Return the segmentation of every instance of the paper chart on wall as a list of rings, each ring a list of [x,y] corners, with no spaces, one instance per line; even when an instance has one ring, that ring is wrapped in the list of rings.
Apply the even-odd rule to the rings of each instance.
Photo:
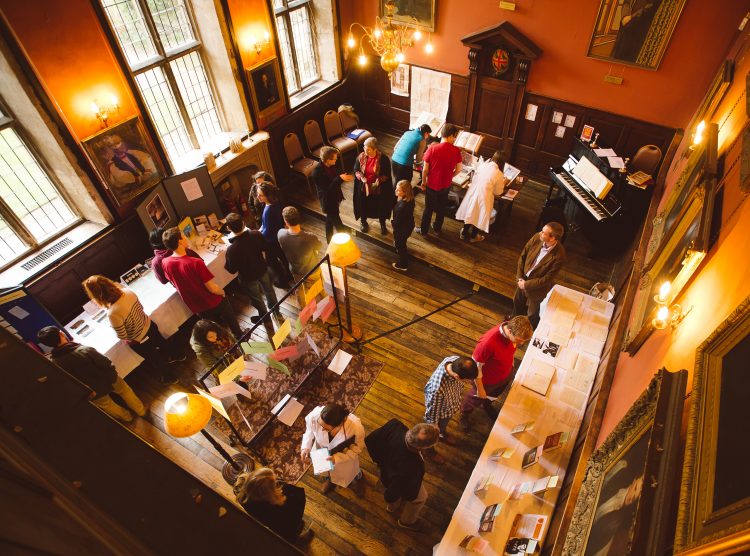
[[[203,196],[200,185],[197,178],[193,177],[183,182],[179,182],[185,195],[187,201],[193,201],[199,199]]]
[[[410,117],[410,128],[414,128],[415,124],[421,113],[426,112],[435,115],[438,119],[445,121],[448,110],[448,103],[451,87],[451,78],[450,74],[430,70],[412,65],[411,72],[411,94]]]

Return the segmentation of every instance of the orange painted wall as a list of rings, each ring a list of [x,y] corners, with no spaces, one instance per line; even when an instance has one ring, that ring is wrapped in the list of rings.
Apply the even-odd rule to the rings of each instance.
[[[516,0],[516,12],[499,9],[497,0],[438,0],[437,5],[436,30],[432,38],[436,53],[429,57],[413,47],[407,55],[407,62],[465,76],[468,72],[468,51],[459,40],[463,36],[507,20],[534,41],[545,52],[532,66],[527,90],[546,96],[671,127],[683,127],[700,100],[722,56],[736,35],[736,27],[750,7],[748,0],[688,0],[658,71],[650,71],[587,58],[586,53],[600,2],[596,0],[578,0],[574,2],[555,0]],[[348,4],[346,13],[342,8],[342,35],[346,35],[352,20],[369,25],[373,24],[380,0],[341,0],[341,4]],[[621,86],[605,84],[602,78],[610,72],[614,75],[625,77]]]
[[[667,329],[654,332],[633,357],[626,354],[620,356],[598,440],[600,445],[646,386],[657,369],[664,366],[671,371],[686,369],[690,372],[688,391],[691,387],[695,358],[695,350],[706,338],[750,293],[750,258],[747,247],[747,231],[750,224],[750,204],[747,193],[740,191],[740,164],[742,133],[750,124],[745,109],[745,76],[750,69],[750,58],[746,53],[738,60],[733,83],[710,120],[719,124],[719,152],[725,154],[723,183],[722,224],[719,240],[709,253],[688,287],[676,301],[684,307],[693,307],[692,311],[675,330]],[[689,132],[676,156],[667,178],[666,189],[662,202],[666,200],[684,164],[680,159],[680,151],[688,146]],[[745,29],[742,39],[746,42],[750,39],[750,29]]]
[[[73,134],[80,140],[99,131],[100,126],[91,109],[91,104],[96,100],[102,104],[108,103],[114,94],[120,106],[119,120],[139,114],[136,104],[89,0],[47,0],[32,3],[14,0],[0,0],[0,9],[22,46],[50,97],[54,101]]]

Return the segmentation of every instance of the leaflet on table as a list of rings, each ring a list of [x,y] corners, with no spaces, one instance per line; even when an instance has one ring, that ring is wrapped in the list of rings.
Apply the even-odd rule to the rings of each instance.
[[[251,342],[242,342],[241,347],[244,353],[249,354],[255,355],[262,354],[270,354],[274,352],[274,348],[269,342],[259,341],[255,341]]]
[[[305,293],[305,303],[308,304],[323,290],[323,284],[322,279],[318,279],[313,285],[309,287]]]
[[[195,388],[198,393],[202,396],[207,399],[213,408],[220,414],[228,420],[230,420],[229,416],[226,411],[220,399],[219,399],[204,391],[196,386]]]
[[[575,349],[568,347],[561,347],[555,359],[555,364],[558,369],[571,370],[575,367],[579,354]]]
[[[209,392],[213,395],[221,399],[234,395],[240,395],[250,399],[251,395],[249,391],[233,381],[209,388]]]
[[[604,346],[604,341],[601,341],[584,336],[576,333],[569,346],[576,349],[580,352],[584,352],[597,357],[600,357],[602,351]]]
[[[287,366],[284,364],[275,360],[271,355],[267,355],[267,359],[269,366],[289,376],[291,374]]]
[[[578,410],[582,410],[584,407],[588,399],[588,392],[584,392],[568,386],[563,386],[558,396],[558,401],[566,404]]]
[[[589,301],[590,308],[595,311],[604,315],[609,319],[613,313],[614,309],[614,304],[605,301],[601,299],[595,298],[590,298]]]
[[[298,319],[304,327],[313,315],[315,311],[317,306],[317,302],[315,299],[311,299],[303,309],[299,312]]]
[[[220,384],[226,384],[232,381],[242,373],[245,368],[244,364],[244,360],[241,356],[230,363],[224,370],[219,373],[218,379]]]
[[[598,341],[605,342],[608,334],[608,328],[605,326],[601,326],[596,324],[578,321],[577,325],[578,329],[575,334],[579,336],[584,336]]]
[[[247,381],[252,379],[259,380],[266,380],[267,376],[267,365],[256,361],[244,361],[244,369],[241,373],[241,379]]]
[[[327,368],[339,375],[343,375],[342,374],[350,362],[353,356],[350,354],[340,349],[339,349],[333,358]]]
[[[276,332],[272,338],[273,345],[278,349],[291,332],[291,321],[287,318],[278,328]]]
[[[274,407],[271,411],[281,422],[288,426],[292,426],[304,407],[297,399],[293,398],[290,394],[286,394]]]
[[[313,467],[314,474],[317,475],[331,471],[334,467],[333,462],[327,459],[330,455],[328,448],[321,448],[316,450],[312,450],[310,453],[310,457]]]
[[[584,391],[588,391],[588,389],[595,376],[599,361],[598,359],[588,354],[584,353],[583,354],[579,354],[573,374],[576,374],[576,379],[571,378],[570,380],[576,380],[583,384],[577,389]]]
[[[546,395],[555,372],[554,366],[544,362],[537,358],[533,358],[526,371],[520,381],[521,385],[546,397]]]

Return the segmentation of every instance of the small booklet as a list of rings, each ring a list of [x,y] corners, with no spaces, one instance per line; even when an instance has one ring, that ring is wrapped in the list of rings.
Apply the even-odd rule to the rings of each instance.
[[[317,475],[333,470],[333,462],[326,459],[331,455],[327,448],[322,448],[310,451],[310,456],[313,466],[313,471],[315,475]]]
[[[510,432],[512,435],[516,435],[520,434],[525,431],[529,431],[533,430],[534,425],[534,421],[528,421],[530,422],[521,423],[515,426]]]
[[[488,475],[483,477],[479,479],[475,486],[474,492],[477,494],[488,491],[490,485],[492,484],[493,474]]]
[[[497,461],[502,458],[505,459],[509,459],[512,455],[514,451],[508,448],[500,448],[490,453],[489,458],[492,461]]]
[[[532,484],[531,491],[534,494],[539,494],[544,492],[549,489],[555,488],[557,485],[559,480],[559,476],[554,475],[552,476],[547,476],[539,479]]]
[[[479,537],[472,535],[467,535],[461,541],[458,546],[468,551],[481,553],[489,545],[488,541]]]
[[[497,503],[486,506],[483,512],[480,521],[478,532],[491,532],[493,528],[496,517],[498,516],[502,508],[502,503]]]
[[[540,459],[542,452],[542,446],[538,446],[533,448],[532,448],[525,453],[522,460],[521,466],[524,468],[528,467],[536,463]]]
[[[570,434],[569,432],[560,432],[547,436],[543,445],[543,451],[547,452],[556,449],[560,447],[568,441]]]

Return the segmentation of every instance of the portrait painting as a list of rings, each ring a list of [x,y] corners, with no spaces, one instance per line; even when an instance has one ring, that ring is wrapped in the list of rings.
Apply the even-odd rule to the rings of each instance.
[[[140,199],[136,211],[142,222],[147,232],[157,227],[165,228],[176,225],[178,221],[177,215],[169,197],[162,183],[160,183],[154,188]]]
[[[601,446],[592,454],[587,463],[584,479],[577,496],[575,509],[562,552],[565,556],[639,556],[643,554],[662,554],[671,541],[673,530],[665,526],[677,512],[678,476],[680,452],[679,437],[688,371],[682,370],[673,374],[662,367],[654,376],[649,384]]]
[[[656,70],[661,62],[686,0],[602,0],[599,9],[587,56]]]
[[[138,117],[134,117],[107,128],[81,142],[87,154],[116,202],[121,204],[131,200],[163,179],[164,175]]]
[[[418,28],[425,31],[434,32],[435,28],[435,4],[436,0],[380,0],[380,13],[381,17],[388,15],[389,8],[393,13],[393,20],[401,24]]]
[[[261,118],[266,118],[269,112],[273,111],[283,103],[282,85],[278,61],[276,57],[253,68],[247,70],[252,92],[252,100],[257,115]]]

